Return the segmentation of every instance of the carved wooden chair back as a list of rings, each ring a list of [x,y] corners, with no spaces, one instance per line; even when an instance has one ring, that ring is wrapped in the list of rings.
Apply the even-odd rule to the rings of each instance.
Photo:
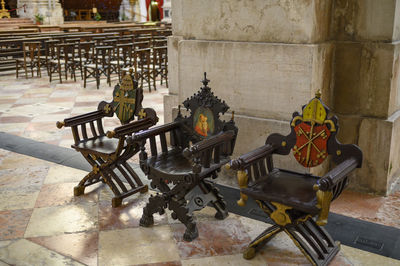
[[[40,58],[40,53],[41,43],[39,42],[24,42],[23,45],[23,50],[24,58],[25,62],[30,61],[34,61],[38,59],[39,56]]]
[[[100,67],[104,69],[104,68],[108,68],[110,67],[110,63],[112,56],[113,50],[114,52],[114,47],[112,46],[99,46],[94,48],[96,52],[95,55],[95,62],[96,68],[99,68]]]
[[[75,59],[75,44],[73,43],[64,43],[62,44],[58,44],[56,45],[57,49],[57,57],[58,65],[60,66],[64,66],[65,74],[65,78],[67,81],[68,77],[68,73],[69,71],[76,82],[76,77],[75,72],[76,68]]]
[[[81,116],[81,120],[85,121],[88,116],[93,118],[88,124],[83,122],[79,123],[80,119],[73,119],[78,121],[71,125],[75,145],[78,145],[79,143],[105,136],[107,134],[104,130],[102,119],[105,115],[112,118],[115,115],[120,121],[121,125],[125,125],[134,120],[143,118],[143,111],[142,107],[143,95],[143,91],[137,86],[137,82],[133,79],[132,75],[133,69],[130,73],[124,76],[120,84],[117,84],[114,88],[112,101],[108,103],[104,101],[99,104],[98,110]],[[56,125],[60,128],[63,126]],[[68,119],[64,120],[68,122]]]
[[[32,76],[33,78],[34,72],[34,68],[36,67],[37,76],[41,77],[41,64],[40,60],[41,54],[41,42],[24,42],[22,46],[23,50],[23,61],[22,61],[18,59],[16,61],[16,69],[17,79],[18,77],[19,67],[22,66],[25,70],[25,76],[27,79],[28,75],[28,66],[30,67]]]
[[[225,113],[229,108],[225,101],[221,101],[218,97],[214,96],[211,90],[208,86],[209,81],[206,77],[206,73],[204,73],[203,87],[195,94],[183,102],[183,106],[190,112],[190,115],[183,117],[181,114],[179,105],[179,110],[178,115],[175,121],[179,121],[182,123],[184,131],[183,132],[184,134],[178,138],[174,137],[173,140],[174,145],[178,145],[186,148],[190,142],[196,143],[212,136],[217,135],[226,130],[226,126],[228,122],[220,120],[220,115]],[[178,139],[178,143],[174,141]]]
[[[151,68],[152,68],[150,59],[151,55],[151,49],[149,48],[145,48],[141,49],[134,49],[136,74],[137,76],[138,82],[140,82],[140,86],[143,87],[144,80],[145,81],[146,81],[149,87],[149,91],[151,91]]]
[[[321,93],[317,92],[315,97],[308,104],[303,106],[301,115],[297,112],[293,113],[293,117],[290,124],[291,129],[291,133],[287,136],[283,138],[278,134],[271,134],[267,139],[266,143],[274,147],[278,147],[273,153],[287,156],[291,151],[294,157],[299,164],[306,168],[311,168],[320,165],[329,157],[337,165],[350,158],[354,158],[353,164],[360,168],[362,161],[362,152],[358,147],[352,144],[341,144],[337,139],[337,133],[339,128],[337,116],[329,116],[330,110],[321,100]],[[257,165],[253,165],[253,172],[255,180],[265,172],[265,165],[270,171],[274,168],[272,156],[268,156],[265,164],[260,163],[257,170]],[[348,183],[347,177],[334,186],[332,200],[338,197]]]
[[[229,109],[228,105],[213,94],[208,86],[209,81],[206,77],[206,73],[204,73],[203,87],[195,94],[183,102],[183,106],[190,112],[189,116],[182,116],[179,105],[179,110],[178,115],[175,120],[181,126],[175,127],[170,131],[170,142],[173,149],[187,150],[184,153],[187,158],[197,151],[187,149],[193,144],[198,143],[209,138],[230,130],[234,136],[228,145],[225,141],[223,145],[215,146],[208,144],[211,148],[205,148],[198,156],[197,160],[206,168],[210,167],[212,160],[218,164],[222,156],[230,156],[233,152],[235,144],[237,132],[238,130],[234,123],[234,114],[233,112],[231,120],[227,122],[220,119],[220,115],[225,113]],[[155,138],[150,138],[151,156],[155,158],[158,154],[156,142]],[[165,135],[160,137],[161,148],[163,153],[168,153],[168,149]],[[221,142],[220,138],[215,141]]]
[[[57,57],[57,53],[56,44],[58,44],[61,42],[58,40],[47,40],[49,41],[45,41],[45,54],[47,58],[47,60],[56,59]]]
[[[89,42],[80,42],[78,46],[78,54],[81,65],[84,63],[88,64],[93,62],[93,59],[95,54],[94,52],[95,42],[91,41]]]
[[[116,63],[119,79],[120,81],[121,79],[122,73],[122,69],[128,67],[135,67],[134,64],[135,59],[134,61],[133,47],[133,43],[129,43],[117,44],[116,49],[117,54],[116,59],[118,60],[111,62],[115,65]]]
[[[167,88],[168,86],[168,57],[167,46],[160,46],[158,47],[154,47],[153,50],[153,62],[155,73],[156,76],[160,76],[161,86],[165,80]]]

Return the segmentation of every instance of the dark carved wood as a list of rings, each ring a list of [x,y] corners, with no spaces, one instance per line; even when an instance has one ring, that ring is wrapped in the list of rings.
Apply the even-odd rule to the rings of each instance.
[[[291,130],[290,135],[272,134],[266,139],[266,144],[230,162],[231,168],[240,171],[247,179],[243,182],[250,183],[249,187],[245,184],[240,184],[242,193],[255,199],[263,210],[276,224],[266,230],[249,245],[244,254],[247,259],[254,257],[256,252],[278,233],[282,231],[286,232],[309,260],[316,265],[327,265],[338,251],[339,247],[321,226],[326,224],[330,202],[339,196],[347,184],[348,175],[355,169],[361,167],[362,161],[362,151],[354,144],[341,144],[336,137],[339,128],[337,116],[328,117],[329,109],[321,102],[319,94],[307,105],[303,106],[303,113],[294,112],[291,122]],[[320,163],[329,155],[336,166],[322,177],[275,168],[273,162],[272,154],[287,155],[292,151],[299,163],[311,167]],[[247,199],[241,194],[241,203]],[[299,148],[296,144],[306,142]],[[313,153],[318,155],[311,159]],[[310,132],[303,129],[310,128]],[[313,218],[318,215],[318,219]]]
[[[234,123],[233,118],[228,122],[220,120],[220,113],[224,114],[229,108],[227,104],[216,97],[208,86],[208,81],[205,76],[202,89],[182,104],[190,111],[189,117],[183,117],[179,106],[179,113],[174,122],[139,132],[134,135],[133,140],[141,142],[140,165],[142,169],[151,181],[151,187],[158,189],[161,193],[151,197],[143,212],[140,222],[141,226],[149,226],[153,224],[153,214],[157,212],[163,215],[165,207],[172,210],[171,218],[180,220],[186,227],[186,231],[183,237],[186,241],[191,241],[199,235],[192,213],[205,207],[210,203],[216,210],[216,219],[223,219],[228,215],[225,202],[215,186],[208,178],[216,178],[222,166],[228,162],[233,151],[238,130]],[[167,134],[169,134],[171,145],[167,146]],[[146,151],[145,144],[149,144],[150,154]],[[157,145],[157,138],[162,148],[160,150]]]
[[[99,103],[98,110],[85,114],[66,119],[62,122],[57,122],[57,128],[67,127],[71,127],[74,139],[73,148],[80,152],[93,168],[93,170],[81,180],[79,184],[74,188],[74,195],[77,196],[83,194],[86,187],[101,181],[107,184],[113,192],[112,206],[116,207],[120,206],[124,198],[138,192],[144,193],[148,190],[147,185],[144,185],[136,173],[126,161],[140,151],[140,143],[133,141],[131,135],[136,132],[147,129],[157,123],[158,119],[154,110],[150,108],[142,108],[143,90],[139,88],[130,71],[122,80],[121,85],[116,85],[113,94],[113,101],[109,103],[103,101]],[[102,122],[103,117],[111,117],[115,114],[120,120],[122,125],[111,131],[105,132]],[[133,121],[136,117],[139,120]]]

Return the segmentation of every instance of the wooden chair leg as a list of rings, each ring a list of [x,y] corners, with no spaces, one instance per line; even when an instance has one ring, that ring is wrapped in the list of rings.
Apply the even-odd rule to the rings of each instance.
[[[83,78],[83,73],[84,69],[82,68],[84,68],[82,64],[80,62],[79,67],[81,78],[82,80]]]
[[[340,248],[340,243],[335,243],[327,231],[323,228],[317,225],[313,219],[309,218],[307,221],[296,224],[291,226],[287,226],[284,230],[290,237],[295,244],[312,264],[317,265],[328,265],[329,263],[334,257],[338,252]]]
[[[83,77],[84,81],[84,88],[86,88],[86,86],[87,72],[86,73],[87,70],[84,66],[84,79]]]
[[[30,66],[31,72],[32,79],[34,76],[34,66],[33,62],[31,62]]]
[[[27,75],[28,72],[26,63],[24,63],[25,74],[25,78],[28,79],[28,73]]]
[[[155,196],[151,195],[149,199],[149,201],[146,205],[143,210],[143,214],[140,220],[140,226],[147,227],[148,227],[154,224],[154,220],[153,215],[154,213],[158,212],[163,215],[164,211],[165,210],[161,207],[161,210],[160,207],[161,206],[165,206],[166,202],[166,201],[162,195],[158,194]]]
[[[64,68],[65,72],[64,74],[66,82],[68,79],[68,68],[67,64],[64,64]]]
[[[57,66],[59,75],[60,83],[62,83],[62,77],[61,68],[61,64],[57,64],[59,65]]]
[[[96,81],[96,85],[98,90],[99,89],[100,81],[100,76],[99,71],[97,68],[95,71]]]
[[[74,196],[79,196],[84,194],[85,187],[97,183],[101,181],[101,177],[100,173],[94,173],[94,171],[93,171],[88,174],[80,181],[78,185],[74,187]]]
[[[198,232],[196,224],[193,218],[193,216],[189,211],[186,205],[186,200],[184,199],[180,200],[172,199],[168,203],[169,209],[173,211],[171,215],[172,219],[177,219],[186,226],[186,229],[184,234],[183,237],[184,240],[190,242],[197,238],[198,236]]]
[[[111,72],[110,68],[107,68],[107,81],[110,87],[111,87]]]
[[[38,62],[38,76],[41,77],[41,70],[40,59]]]
[[[49,65],[48,68],[49,81],[51,84],[52,80],[52,65]]]
[[[150,72],[148,69],[147,74],[147,79],[149,88],[149,92],[151,92],[151,83],[150,76]]]
[[[211,182],[202,181],[199,183],[199,187],[203,193],[205,195],[212,199],[208,202],[204,200],[204,205],[205,205],[203,208],[210,202],[213,207],[214,207],[216,211],[215,218],[219,220],[223,220],[228,216],[228,212],[226,209],[226,203],[223,198],[223,196],[219,193],[219,189]]]
[[[260,250],[267,243],[272,239],[280,232],[283,230],[280,226],[276,225],[272,225],[274,226],[269,227],[253,240],[248,246],[243,253],[243,258],[247,259],[248,260],[254,258],[256,254],[256,252]]]
[[[18,74],[19,70],[19,65],[17,60],[16,62],[16,77],[18,80],[19,72]]]

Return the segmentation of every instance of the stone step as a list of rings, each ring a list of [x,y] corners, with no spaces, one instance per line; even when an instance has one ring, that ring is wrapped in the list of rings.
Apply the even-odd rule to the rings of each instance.
[[[16,29],[20,28],[17,26],[22,25],[35,25],[31,19],[27,18],[12,18],[8,19],[6,18],[2,18],[4,19],[0,19],[0,29]]]

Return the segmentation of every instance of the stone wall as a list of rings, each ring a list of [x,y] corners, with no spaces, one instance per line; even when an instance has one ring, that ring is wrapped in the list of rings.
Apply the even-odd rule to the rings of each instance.
[[[296,1],[280,0],[255,0],[249,1],[227,0],[173,0],[172,5],[173,36],[169,38],[169,95],[165,95],[165,121],[172,121],[172,109],[199,89],[203,71],[207,71],[211,87],[217,96],[225,100],[236,113],[239,132],[235,155],[239,155],[263,144],[267,135],[271,132],[287,133],[292,112],[301,110],[301,106],[314,96],[318,89],[322,90],[323,100],[340,119],[341,125],[339,136],[342,142],[358,143],[364,152],[364,165],[352,179],[351,186],[358,190],[388,193],[392,183],[400,173],[398,125],[400,104],[399,57],[400,15],[400,0],[300,0]],[[290,167],[298,169],[297,164],[292,160],[284,163]]]

